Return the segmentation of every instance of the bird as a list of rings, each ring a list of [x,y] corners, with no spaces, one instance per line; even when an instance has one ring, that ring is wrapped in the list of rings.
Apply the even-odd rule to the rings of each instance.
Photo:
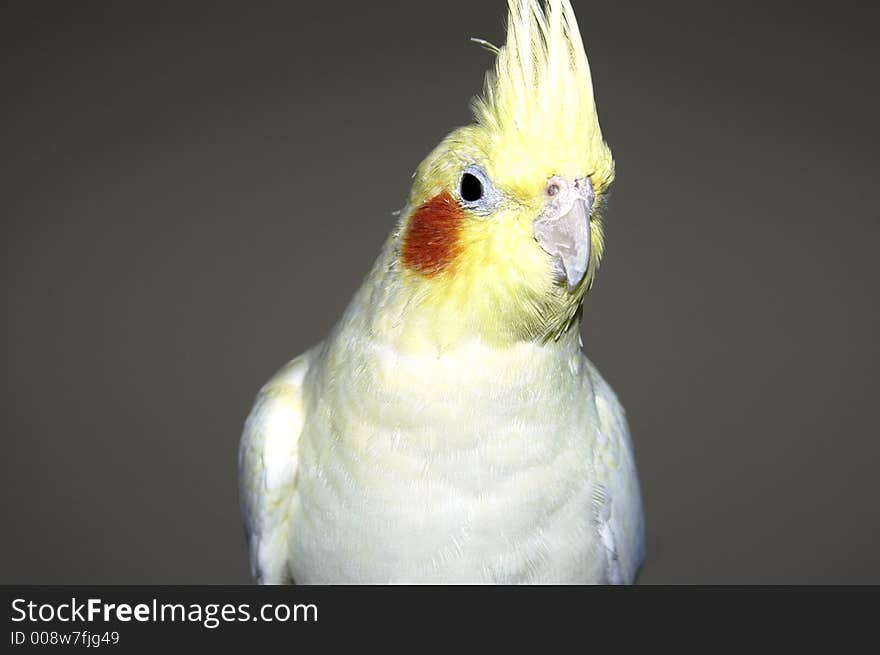
[[[451,130],[417,167],[409,195],[374,264],[337,323],[319,343],[282,367],[261,389],[246,420],[238,451],[239,489],[253,577],[258,584],[634,584],[645,557],[644,519],[633,445],[624,410],[615,393],[585,355],[580,331],[585,296],[592,285],[605,248],[603,217],[615,163],[600,130],[589,64],[570,0],[508,0],[505,45],[474,39],[495,56],[481,93],[472,100],[473,123]]]

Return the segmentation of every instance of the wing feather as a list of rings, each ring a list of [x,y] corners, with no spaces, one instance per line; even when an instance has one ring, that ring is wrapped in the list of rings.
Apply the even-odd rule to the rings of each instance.
[[[282,368],[261,390],[247,419],[240,442],[239,461],[240,497],[250,551],[251,573],[259,584],[281,584],[289,581],[288,564],[289,521],[288,514],[291,496],[295,487],[298,459],[298,444],[304,420],[302,384],[310,362],[310,353],[305,353]]]
[[[634,582],[645,557],[644,521],[640,491],[634,456],[633,446],[624,410],[614,392],[591,363],[590,370],[594,391],[594,399],[599,422],[599,430],[593,464],[594,472],[601,487],[597,496],[597,518],[599,532],[609,556],[609,582],[619,584],[630,584]]]

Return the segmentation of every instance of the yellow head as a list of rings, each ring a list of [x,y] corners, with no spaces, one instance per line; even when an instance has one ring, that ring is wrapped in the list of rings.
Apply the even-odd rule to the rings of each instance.
[[[598,209],[615,173],[610,150],[603,141],[597,117],[588,63],[570,0],[548,0],[542,8],[536,0],[510,0],[506,43],[501,49],[486,45],[497,54],[495,70],[487,75],[484,94],[473,102],[476,123],[453,131],[420,165],[401,221],[397,255],[405,286],[412,291],[416,311],[432,329],[443,335],[471,335],[503,344],[524,339],[555,340],[573,324],[604,250]]]

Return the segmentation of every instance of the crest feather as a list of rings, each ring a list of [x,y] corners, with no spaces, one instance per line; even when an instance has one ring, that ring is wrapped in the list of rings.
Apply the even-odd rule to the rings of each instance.
[[[603,140],[597,116],[589,65],[575,16],[569,0],[547,0],[542,7],[538,0],[508,0],[507,41],[497,52],[495,70],[487,74],[483,96],[474,99],[473,110],[478,123],[489,135],[491,160],[496,173],[511,184],[529,185],[536,176],[557,174],[575,177],[590,175],[597,193],[603,191],[613,179],[613,162],[610,151]]]

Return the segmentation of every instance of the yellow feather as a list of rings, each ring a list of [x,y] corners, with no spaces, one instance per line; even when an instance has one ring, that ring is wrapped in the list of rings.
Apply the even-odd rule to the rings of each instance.
[[[509,0],[506,44],[499,49],[480,39],[476,41],[497,54],[494,70],[488,73],[483,94],[472,102],[476,123],[453,131],[419,166],[401,225],[401,235],[405,234],[407,217],[427,199],[456,188],[464,165],[479,164],[510,201],[488,217],[469,215],[460,234],[461,253],[447,272],[427,278],[414,271],[402,270],[409,329],[415,341],[448,344],[475,335],[484,340],[503,344],[526,339],[557,339],[577,320],[583,296],[590,286],[603,251],[603,230],[598,212],[604,193],[614,179],[614,163],[609,149],[602,138],[594,101],[590,69],[570,0],[548,0],[543,7],[535,0]],[[547,180],[555,174],[572,179],[589,176],[596,194],[591,235],[592,255],[586,275],[574,292],[569,292],[550,275],[552,262],[534,241],[532,222],[542,211]]]
[[[614,168],[610,150],[603,141],[594,100],[590,69],[576,20],[569,0],[549,0],[543,10],[535,0],[510,0],[506,44],[499,51],[494,72],[488,73],[484,95],[474,100],[473,109],[478,123],[488,135],[487,156],[494,179],[505,185],[525,191],[538,191],[545,171],[572,177],[590,176],[597,194],[606,189],[613,179]]]

